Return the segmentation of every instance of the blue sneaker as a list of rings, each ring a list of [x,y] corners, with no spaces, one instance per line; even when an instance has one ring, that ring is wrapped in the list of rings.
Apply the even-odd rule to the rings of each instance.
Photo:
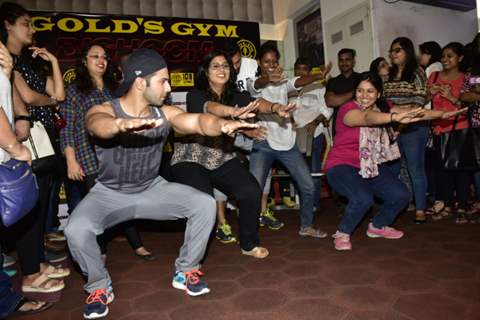
[[[187,272],[176,271],[172,282],[172,286],[177,289],[185,290],[188,295],[193,296],[198,296],[209,293],[210,291],[206,282],[200,280],[200,277],[204,275],[201,271],[197,270],[191,270],[193,271]]]
[[[84,309],[83,317],[86,319],[94,319],[101,318],[107,316],[109,311],[108,304],[114,300],[114,296],[112,287],[104,289],[99,289],[91,293],[86,300],[85,311]]]

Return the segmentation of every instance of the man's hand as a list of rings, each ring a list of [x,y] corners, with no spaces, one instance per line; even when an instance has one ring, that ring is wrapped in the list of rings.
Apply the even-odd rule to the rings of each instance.
[[[286,118],[290,117],[292,112],[296,109],[296,104],[294,103],[290,103],[287,105],[286,106],[281,104],[276,103],[274,107],[275,107],[273,111],[279,115],[281,117]]]
[[[259,125],[254,123],[241,122],[241,121],[228,120],[222,119],[223,121],[221,124],[221,132],[228,135],[231,135],[238,131],[249,129],[254,129],[259,127]]]
[[[333,65],[331,61],[330,61],[321,72],[323,78],[326,79],[327,75],[329,74],[332,69]]]
[[[26,120],[18,120],[16,121],[15,122],[15,134],[19,142],[22,142],[27,140],[30,134],[30,121]]]
[[[280,66],[279,66],[274,69],[270,70],[271,69],[267,70],[267,71],[266,75],[268,79],[268,81],[274,84],[275,84],[283,80],[284,79],[283,70]]]
[[[119,132],[138,132],[151,129],[159,126],[163,124],[164,119],[142,119],[136,118],[132,119],[120,118],[115,119],[115,124],[117,125]]]
[[[250,102],[247,106],[238,108],[234,108],[234,110],[232,114],[232,117],[240,119],[246,119],[255,117],[256,115],[255,111],[257,110],[259,106],[259,102],[255,100],[255,101]]]
[[[261,140],[265,140],[267,137],[267,128],[260,126],[258,128],[245,130],[246,131],[241,131],[241,135],[242,134],[250,138],[261,141]]]

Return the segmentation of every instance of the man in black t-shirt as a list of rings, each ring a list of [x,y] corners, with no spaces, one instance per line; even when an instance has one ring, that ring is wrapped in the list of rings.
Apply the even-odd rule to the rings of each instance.
[[[356,53],[354,49],[344,48],[337,53],[338,61],[338,66],[341,74],[329,80],[326,87],[325,100],[328,107],[335,108],[333,116],[333,134],[335,134],[335,121],[338,110],[337,108],[353,98],[355,86],[360,76],[360,74],[354,71]]]

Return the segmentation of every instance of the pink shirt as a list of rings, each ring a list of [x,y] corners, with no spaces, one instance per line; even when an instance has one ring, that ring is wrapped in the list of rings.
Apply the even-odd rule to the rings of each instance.
[[[360,169],[359,148],[360,127],[350,127],[344,124],[343,120],[345,116],[350,110],[361,109],[356,102],[352,100],[353,101],[348,102],[341,106],[337,115],[335,126],[336,126],[336,132],[333,143],[333,146],[328,155],[324,170],[327,171],[333,167],[343,164],[352,166]]]
[[[441,74],[435,75],[438,73],[432,73],[428,80],[428,85],[435,84],[444,85],[446,84],[451,86],[451,92],[454,97],[459,98],[461,94],[461,90],[465,80],[465,75],[462,73],[455,79],[449,82],[441,78]],[[460,109],[450,101],[439,94],[435,94],[432,98],[432,109],[436,110],[449,111],[454,111]],[[450,119],[439,119],[433,120],[434,129],[434,133],[438,135],[442,133],[449,132],[453,130],[454,118]],[[468,119],[466,115],[459,115],[456,127],[456,131],[457,130],[468,128]],[[435,82],[435,77],[437,77]]]

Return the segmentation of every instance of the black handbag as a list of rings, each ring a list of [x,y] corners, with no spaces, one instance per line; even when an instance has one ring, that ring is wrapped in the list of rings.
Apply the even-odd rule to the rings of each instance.
[[[456,126],[458,121],[458,114],[455,118],[452,131],[441,134],[441,151],[443,167],[450,170],[476,170],[480,169],[480,144],[478,128],[469,127],[461,130],[456,130]]]

